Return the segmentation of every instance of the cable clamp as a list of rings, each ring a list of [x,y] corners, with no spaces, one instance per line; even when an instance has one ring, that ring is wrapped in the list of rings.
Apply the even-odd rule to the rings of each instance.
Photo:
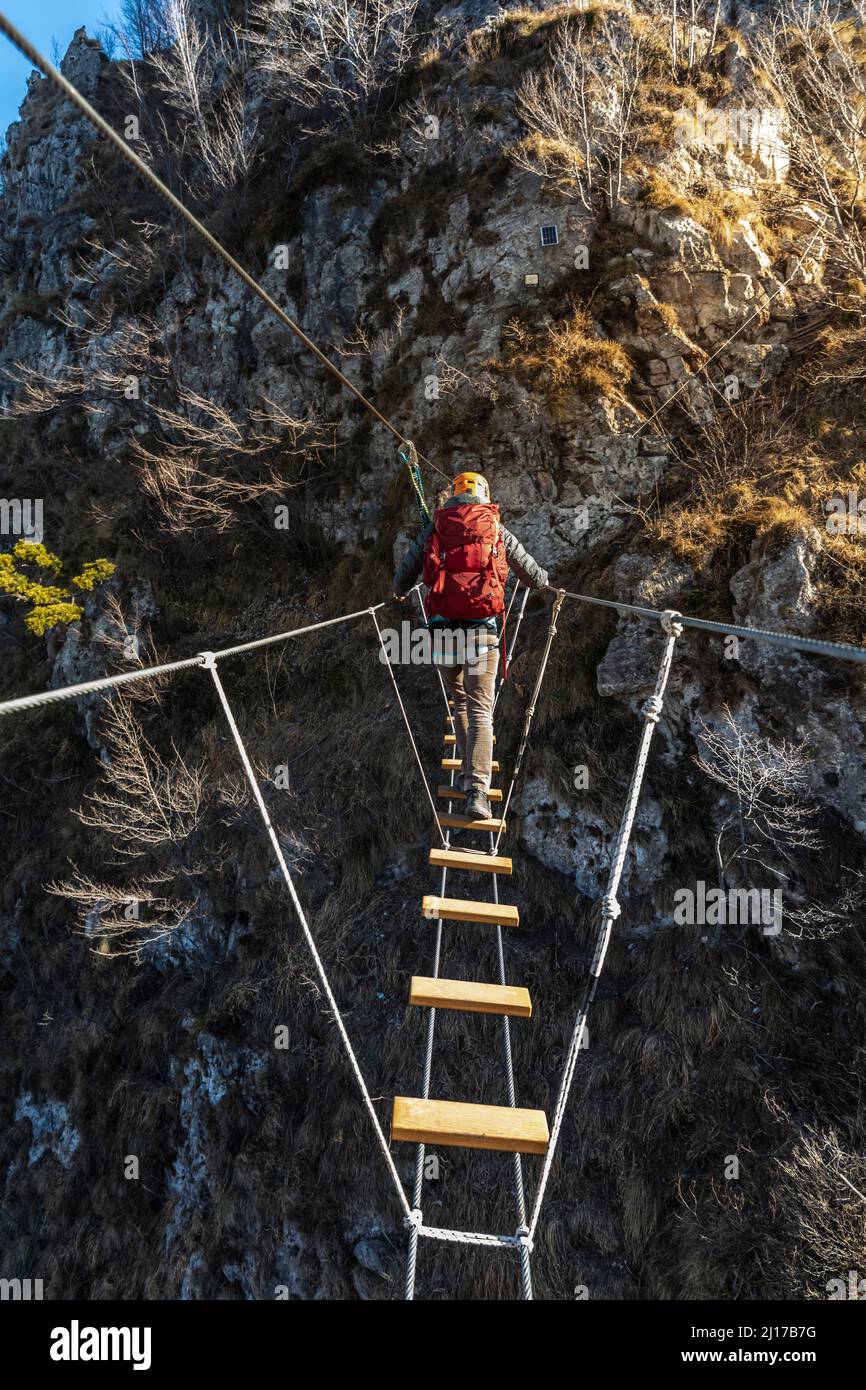
[[[212,651],[206,651],[199,654],[203,668],[214,671],[216,670],[216,654]]]
[[[681,623],[676,621],[681,615],[678,610],[665,610],[660,617],[660,622],[663,629],[668,637],[678,638],[682,635],[683,627]]]
[[[423,1219],[421,1209],[414,1209],[403,1218],[403,1225],[406,1230],[420,1230],[423,1223]]]
[[[603,917],[606,919],[614,920],[620,916],[621,912],[621,907],[615,895],[611,893],[603,895],[601,902]]]
[[[642,708],[642,716],[648,723],[657,724],[663,709],[663,701],[661,697],[654,694],[646,700]]]
[[[519,1247],[525,1249],[530,1253],[533,1252],[534,1244],[530,1236],[529,1228],[525,1225],[520,1225],[515,1232],[515,1238]]]

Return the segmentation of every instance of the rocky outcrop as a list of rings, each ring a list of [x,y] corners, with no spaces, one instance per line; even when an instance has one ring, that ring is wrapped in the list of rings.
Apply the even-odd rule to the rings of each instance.
[[[267,230],[224,204],[207,210],[270,293],[446,474],[473,465],[489,474],[508,526],[556,580],[574,574],[615,602],[702,612],[718,577],[644,535],[634,519],[676,483],[674,441],[642,426],[675,393],[687,402],[686,427],[710,418],[732,381],[740,398],[772,381],[790,364],[792,323],[824,302],[829,251],[812,208],[791,203],[775,245],[746,210],[717,234],[699,208],[653,207],[643,181],[629,175],[616,216],[590,216],[575,197],[516,168],[507,152],[518,131],[509,54],[465,80],[465,33],[502,16],[499,3],[471,0],[430,17],[440,50],[424,93],[441,113],[435,141],[391,121],[384,146],[361,150],[368,176],[323,164],[255,205]],[[58,407],[29,422],[29,447],[74,517],[74,545],[88,544],[102,486],[137,488],[130,440],[163,447],[171,431],[157,412],[169,383],[224,409],[242,431],[252,418],[314,415],[334,429],[336,448],[287,477],[296,512],[286,558],[257,547],[269,518],[251,508],[236,532],[173,537],[183,561],[163,568],[170,545],[141,494],[120,515],[117,578],[86,603],[83,621],[49,638],[47,679],[56,687],[103,674],[114,632],[104,595],[120,596],[132,641],[154,628],[169,650],[198,651],[216,633],[261,631],[261,612],[314,609],[333,582],[352,593],[400,553],[418,525],[411,497],[396,499],[394,439],[368,422],[212,253],[150,227],[152,259],[131,269],[115,252],[134,225],[137,207],[99,207],[88,182],[94,140],[87,126],[34,76],[2,164],[0,396],[8,404],[27,370],[76,387]],[[270,1011],[300,996],[309,1033],[326,1009],[297,955],[279,874],[256,858],[260,825],[215,797],[207,813],[218,852],[184,925],[113,984],[114,961],[87,959],[63,994],[78,1075],[137,1038],[135,1085],[154,1122],[146,1227],[159,1241],[138,1259],[167,1260],[145,1296],[275,1298],[392,1297],[400,1277],[400,1232],[357,1167],[371,1152],[340,1064],[314,1069],[305,1035],[271,1093]],[[701,938],[682,947],[688,964],[669,970],[670,872],[693,856],[711,867],[720,814],[693,768],[705,731],[729,719],[752,736],[803,743],[814,801],[843,833],[866,837],[866,699],[824,665],[769,646],[686,635],[679,644],[619,894],[641,910],[623,927],[638,967],[619,959],[610,1004],[628,1018],[614,1045],[589,1059],[598,1132],[571,1155],[624,1179],[634,1110],[652,1106],[653,1057],[676,1056],[683,1091],[652,1114],[657,1130],[676,1129],[718,1089],[710,1065],[692,1096],[688,1085],[727,1046],[753,1088],[764,1059],[732,1031],[743,1009],[715,1018],[720,972],[699,996]],[[314,933],[333,967],[370,1074],[402,1065],[403,962],[371,966],[369,952],[411,943],[420,846],[355,825],[404,791],[376,736],[396,731],[394,709],[371,700],[361,669],[322,650],[312,665],[294,654],[235,679],[250,746],[272,724],[268,755],[254,758],[267,798],[274,794],[271,751],[292,741],[292,787],[274,820],[289,862],[319,911]],[[569,920],[543,919],[533,970],[554,939],[552,974],[587,948],[576,917],[603,892],[643,704],[653,689],[663,638],[657,625],[625,615],[593,628],[595,613],[562,628],[570,679],[558,705],[539,711],[546,737],[513,800],[514,839],[552,897],[568,888]],[[734,556],[719,588],[733,623],[815,633],[827,541],[807,525],[797,534],[760,534]],[[8,1110],[19,1148],[8,1181],[37,1183],[48,1164],[72,1174],[94,1137],[65,1090],[19,1077]],[[587,309],[584,343],[618,347],[634,368],[627,389],[604,391],[591,380],[553,394],[551,361],[534,379],[511,369],[515,319],[538,346],[572,300]],[[657,166],[676,191],[702,183],[735,190],[746,208],[761,179],[783,182],[787,161],[765,121],[736,152],[699,138],[658,153]],[[31,930],[53,944],[70,922],[38,917],[33,900],[55,867],[33,869],[28,829],[3,927],[3,961],[27,1001],[45,987],[24,951]],[[206,684],[171,686],[155,733],[168,749],[190,729],[221,774],[232,751]],[[570,1211],[569,1241],[587,1240],[586,1267],[620,1291],[626,1235],[594,1217],[614,1208],[610,1193],[595,1193]],[[105,760],[95,698],[51,731],[64,779],[82,800],[93,783],[93,749]],[[64,60],[64,72],[96,102],[108,99],[117,70],[81,30]],[[131,335],[142,325],[147,341],[138,361],[138,405],[103,384],[126,367]],[[349,1156],[340,1207],[312,1208],[333,1154]],[[124,1147],[140,1121],[100,1073]],[[566,763],[590,739],[599,759],[590,787]],[[733,98],[746,80],[743,45],[733,40],[725,58]],[[625,1059],[640,1083],[611,1096],[610,1068]],[[375,768],[349,760],[356,735],[378,749]],[[640,1172],[630,1214],[650,1212],[650,1178]],[[182,867],[198,884],[206,870],[191,860]],[[60,952],[39,969],[62,975]],[[316,1058],[332,1046],[322,1022]],[[469,1045],[455,1032],[449,1059]],[[285,152],[266,150],[269,174]],[[747,7],[726,5],[730,23]]]

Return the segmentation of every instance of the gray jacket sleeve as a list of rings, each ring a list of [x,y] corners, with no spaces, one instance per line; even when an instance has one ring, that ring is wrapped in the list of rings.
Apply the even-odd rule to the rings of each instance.
[[[426,543],[433,531],[432,523],[422,534],[414,539],[396,568],[393,583],[393,592],[397,595],[403,595],[411,589],[421,573],[423,560],[423,554]]]
[[[518,580],[529,588],[538,589],[545,587],[549,581],[548,573],[528,553],[514,535],[503,526],[502,530],[509,568],[514,573]]]

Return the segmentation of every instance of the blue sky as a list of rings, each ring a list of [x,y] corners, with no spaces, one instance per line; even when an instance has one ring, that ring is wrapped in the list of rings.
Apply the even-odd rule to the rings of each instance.
[[[0,9],[51,62],[56,61],[51,50],[55,39],[64,53],[76,29],[83,24],[90,35],[95,35],[118,10],[118,0],[0,0]],[[0,33],[0,136],[4,136],[9,125],[17,118],[18,108],[25,95],[27,80],[33,66],[13,48],[7,38]]]

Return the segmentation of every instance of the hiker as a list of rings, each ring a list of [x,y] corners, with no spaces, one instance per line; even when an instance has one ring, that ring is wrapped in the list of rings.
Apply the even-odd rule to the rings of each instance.
[[[492,771],[493,739],[492,715],[504,608],[505,584],[509,568],[524,585],[537,589],[547,587],[548,575],[501,524],[498,505],[491,503],[489,484],[479,472],[461,472],[454,480],[449,498],[435,510],[430,526],[411,545],[396,570],[393,586],[395,598],[404,599],[422,571],[427,592],[425,610],[434,646],[434,658],[452,695],[457,754],[463,769],[458,784],[467,794],[465,813],[472,819],[490,819],[489,791]]]

